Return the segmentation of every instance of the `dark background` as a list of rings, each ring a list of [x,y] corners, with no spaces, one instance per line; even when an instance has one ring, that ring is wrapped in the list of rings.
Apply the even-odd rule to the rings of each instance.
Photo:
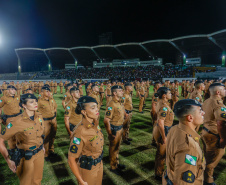
[[[17,71],[17,59],[14,48],[33,47],[38,48],[61,47],[89,46],[98,45],[98,36],[103,33],[108,32],[112,32],[113,36],[113,44],[128,42],[140,42],[153,39],[165,39],[194,34],[205,34],[214,32],[226,28],[226,15],[225,11],[226,5],[225,0],[182,0],[178,1],[174,0],[142,0],[138,1],[130,0],[29,0],[0,0],[0,34],[3,40],[0,46],[0,72],[13,72]]]

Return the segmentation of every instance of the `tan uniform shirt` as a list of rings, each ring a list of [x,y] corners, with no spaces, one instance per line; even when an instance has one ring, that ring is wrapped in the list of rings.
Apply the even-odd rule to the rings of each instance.
[[[195,90],[190,94],[189,99],[193,99],[199,101],[197,102],[203,103],[203,99],[201,94],[196,90]]]
[[[17,90],[21,90],[21,85],[20,84],[16,84],[15,86]]]
[[[141,96],[144,96],[145,94],[145,87],[144,86],[140,86],[139,91]]]
[[[203,111],[205,112],[204,117],[204,127],[205,127],[215,134],[218,134],[217,125],[217,120],[221,120],[225,121],[226,119],[226,107],[223,103],[222,99],[217,97],[210,97],[209,99],[205,100],[202,106]]]
[[[81,124],[78,125],[77,128],[75,128],[72,134],[73,136],[71,140],[68,156],[73,156],[71,157],[79,158],[81,155],[90,156],[94,159],[98,158],[102,153],[103,149],[104,142],[104,138],[100,127],[98,123],[90,123],[85,119],[83,117]]]
[[[9,119],[11,119],[10,123],[6,126],[6,128],[2,130],[0,137],[4,139],[4,140],[8,140],[14,136],[16,136],[17,143],[17,147],[20,149],[29,150],[33,150],[38,148],[43,144],[43,140],[42,136],[44,133],[44,121],[41,114],[37,112],[35,112],[34,119],[34,121],[30,119],[26,113],[25,111],[24,113],[16,117],[12,118]]]
[[[96,92],[92,92],[89,96],[93,97],[95,100],[96,98],[96,100],[98,104],[98,106],[97,104],[98,108],[99,110],[101,106],[100,99],[100,95],[98,91],[98,93]]]
[[[125,112],[124,106],[121,102],[119,99],[119,101],[114,98],[109,102],[107,109],[106,108],[106,112],[105,117],[110,119],[110,123],[113,125],[117,126],[121,126],[123,124]]]
[[[52,99],[46,100],[42,97],[38,99],[38,111],[42,114],[43,118],[50,118],[54,116],[55,115],[55,111],[57,107],[57,105],[54,99]]]
[[[67,104],[67,102],[68,104],[70,100],[71,102],[72,97],[69,91],[67,91],[64,96],[63,98],[65,101],[66,106]]]
[[[108,87],[106,88],[107,96],[111,96],[111,87]]]
[[[19,104],[20,100],[18,96],[14,96],[14,97],[8,95],[4,95],[6,96],[1,97],[0,102],[0,108],[3,108],[3,111],[5,115],[11,115],[18,114],[20,112],[20,108]]]
[[[57,87],[57,82],[53,83],[53,86],[56,87]]]
[[[195,185],[203,185],[203,174],[205,167],[205,160],[201,149],[199,143],[200,135],[196,132],[185,125],[179,122],[179,125],[173,126],[170,131],[167,137],[166,158],[167,174],[169,178],[174,184],[183,185],[187,185],[191,183]]]
[[[7,85],[5,84],[2,85],[2,90],[7,90]]]
[[[76,103],[72,97],[72,101],[70,101],[66,107],[64,116],[67,117],[69,117],[69,123],[74,124],[72,125],[76,125],[81,122],[82,118],[82,114],[76,114],[75,111],[77,105],[77,101]]]
[[[130,92],[129,95],[126,91],[123,98],[123,100],[124,106],[126,110],[132,111],[133,109],[132,100]]]
[[[59,84],[60,87],[63,87],[63,83],[61,81]]]
[[[102,93],[104,92],[104,87],[102,86],[99,87],[99,92]]]
[[[170,126],[168,127],[172,126],[174,118],[174,114],[170,107],[169,108],[168,102],[164,101],[165,100],[160,99],[157,104],[157,109],[156,107],[157,113],[157,120],[161,119],[164,120],[164,126]]]

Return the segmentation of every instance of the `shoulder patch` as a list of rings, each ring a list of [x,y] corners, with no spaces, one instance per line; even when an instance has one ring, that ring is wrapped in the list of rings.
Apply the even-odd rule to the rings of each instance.
[[[186,154],[185,159],[185,163],[195,166],[196,166],[197,157],[189,155],[190,154]]]
[[[221,111],[222,111],[226,112],[226,108],[225,107],[221,107]]]
[[[183,173],[183,177],[182,178],[185,182],[192,183],[195,181],[195,175],[189,170]]]
[[[161,115],[162,117],[166,117],[166,113],[164,112],[162,112]]]
[[[108,110],[112,110],[112,107],[108,107]]]
[[[8,130],[9,129],[13,126],[12,123],[9,123],[7,126]]]
[[[75,144],[80,145],[81,139],[76,137],[74,137],[73,142]]]
[[[73,153],[77,153],[78,148],[77,147],[76,145],[72,145],[70,148],[70,152]]]
[[[6,131],[6,128],[5,128],[1,131],[1,135],[4,135]]]
[[[69,113],[69,111],[67,109],[65,112],[65,115],[68,115]]]
[[[197,97],[196,96],[196,100],[199,100],[201,98]]]
[[[67,97],[67,95],[64,95],[64,97]]]
[[[111,114],[110,110],[109,112],[108,110],[106,113],[107,116],[110,116]]]
[[[0,100],[0,104],[2,102],[1,98]]]
[[[226,114],[224,113],[222,113],[221,116],[222,118],[226,118]]]
[[[167,107],[163,107],[163,111],[167,111],[168,110]]]
[[[68,105],[66,109],[70,110],[70,107]]]

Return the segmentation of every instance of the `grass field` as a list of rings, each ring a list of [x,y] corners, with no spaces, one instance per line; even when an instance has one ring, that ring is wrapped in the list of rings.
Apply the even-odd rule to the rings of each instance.
[[[100,113],[101,116],[100,123],[105,138],[104,155],[103,162],[104,160],[104,170],[103,185],[127,185],[131,184],[136,185],[156,185],[160,184],[154,178],[154,169],[156,149],[151,146],[152,131],[150,111],[151,105],[152,87],[151,88],[150,97],[146,101],[146,106],[144,110],[144,114],[138,114],[138,108],[139,100],[133,95],[133,102],[134,108],[130,131],[130,136],[133,140],[130,145],[122,144],[120,150],[120,163],[124,164],[127,166],[123,176],[118,176],[110,172],[109,168],[110,168],[108,156],[108,146],[109,144],[106,131],[104,127],[103,118],[104,118],[105,106],[102,107]],[[55,152],[59,154],[59,158],[56,159],[49,162],[45,162],[42,184],[47,185],[72,185],[77,184],[76,178],[74,176],[71,172],[67,160],[68,149],[70,141],[64,125],[64,110],[62,107],[61,103],[63,95],[59,94],[53,96],[58,104],[57,113],[58,128],[55,143]],[[11,172],[2,156],[0,154],[0,185],[15,185],[19,184],[17,176]],[[217,178],[216,183],[219,185],[226,185],[226,157],[225,155],[215,170],[215,175]]]

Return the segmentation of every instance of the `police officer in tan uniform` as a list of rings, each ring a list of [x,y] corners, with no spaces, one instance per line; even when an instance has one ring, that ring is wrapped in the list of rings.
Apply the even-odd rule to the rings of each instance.
[[[191,185],[189,184],[198,185],[203,185],[203,174],[205,167],[205,160],[203,155],[202,150],[199,144],[200,136],[195,130],[195,128],[203,123],[203,117],[204,113],[201,108],[201,105],[198,101],[189,99],[185,99],[177,102],[174,107],[174,112],[179,120],[179,124],[171,128],[169,133],[167,137],[166,154],[166,164],[167,168],[162,179],[162,185],[169,185],[173,184],[178,185]]]
[[[60,89],[60,93],[63,94],[63,82],[61,80],[59,84]]]
[[[70,93],[72,97],[71,101],[68,103],[66,107],[64,116],[65,126],[70,137],[72,133],[75,126],[79,124],[77,123],[80,123],[82,119],[82,115],[80,114],[76,114],[75,109],[77,105],[78,100],[80,97],[80,93],[78,88],[74,88],[74,87],[70,89]]]
[[[112,99],[107,106],[104,121],[105,127],[108,134],[109,142],[110,142],[109,147],[110,168],[110,170],[114,173],[120,176],[122,168],[123,169],[125,169],[125,165],[119,164],[119,151],[123,130],[124,115],[126,117],[124,105],[122,104],[121,99],[123,96],[123,90],[121,86],[117,86],[112,86],[111,90],[112,94]]]
[[[139,102],[139,113],[143,113],[142,114],[144,113],[143,110],[145,98],[145,92],[144,81],[142,81],[138,91],[140,101]]]
[[[174,114],[170,107],[169,108],[168,102],[171,98],[171,92],[169,88],[165,87],[160,87],[157,92],[159,99],[158,103],[157,104],[157,124],[154,128],[153,134],[156,142],[157,142],[157,149],[155,159],[155,179],[157,180],[161,180],[164,169],[164,164],[166,153],[166,148],[167,134],[173,123],[174,118]]]
[[[21,185],[40,185],[42,180],[44,164],[44,151],[43,147],[44,129],[44,122],[41,114],[37,112],[37,98],[32,94],[25,94],[21,96],[20,103],[24,110],[23,114],[20,115],[14,118],[10,118],[10,121],[5,129],[1,131],[0,140],[0,151],[7,163],[12,172],[17,174],[19,178]],[[17,149],[11,150],[8,154],[8,152],[4,143],[4,140],[8,140],[13,137],[16,137],[17,143]],[[20,158],[12,162],[13,158],[10,159],[9,154],[12,155],[16,151],[20,152]]]
[[[173,92],[172,95],[172,109],[173,109],[175,104],[179,99],[179,81],[178,80],[174,80],[174,82],[175,86],[173,87],[171,87],[171,91]]]
[[[1,96],[0,103],[0,115],[2,115],[2,119],[4,125],[5,124],[7,125],[9,123],[9,119],[17,116],[21,114],[22,113],[21,109],[19,105],[20,100],[19,96],[15,95],[16,94],[16,90],[15,86],[11,85],[10,84],[7,88],[8,90],[8,94],[2,97]],[[16,142],[15,138],[13,137],[8,140],[8,143],[10,149],[11,149],[15,148]],[[2,109],[4,113],[4,115],[3,116],[2,114]],[[0,126],[0,131],[1,129],[1,124]]]
[[[112,98],[111,87],[111,83],[109,82],[108,81],[107,86],[105,90],[106,103],[106,107],[107,106],[109,102],[110,102]]]
[[[50,85],[51,92],[54,94],[54,83],[52,79],[50,83],[48,83],[48,82],[47,80],[45,84],[49,84]]]
[[[96,100],[94,98],[87,96],[83,96],[78,100],[76,110],[76,114],[82,115],[82,121],[74,129],[71,139],[70,146],[68,154],[68,162],[73,174],[74,174],[77,179],[79,185],[101,185],[103,176],[103,160],[102,162],[103,154],[104,137],[102,131],[97,120],[99,116],[99,111]]]
[[[33,94],[33,92],[31,88],[29,88],[25,91],[27,95],[28,92],[29,94]]]
[[[90,94],[90,97],[94,97],[92,98],[96,99],[96,102],[97,100],[99,111],[101,106],[100,97],[99,88],[97,84],[93,84],[91,88],[92,90]]]
[[[54,86],[54,90],[53,94],[57,94],[57,85],[58,87],[56,80],[53,85]]]
[[[68,89],[63,98],[62,101],[63,109],[64,107],[64,110],[67,105],[71,100],[70,88],[71,89],[73,87],[71,83],[68,83],[67,85],[67,89]]]
[[[17,84],[15,86],[17,90],[17,96],[20,96],[21,94],[21,84],[20,86],[19,81],[17,81]]]
[[[81,98],[83,95],[83,91],[82,84],[80,84],[78,85],[80,94]]]
[[[104,92],[104,85],[102,81],[101,84],[99,88],[100,97],[100,101],[102,107],[103,106]]]
[[[210,96],[211,97],[204,101],[202,108],[205,112],[203,129],[201,134],[204,146],[204,153],[206,160],[206,168],[204,173],[204,177],[205,185],[215,185],[213,175],[214,169],[218,164],[223,156],[225,152],[225,141],[226,143],[224,126],[226,119],[226,107],[223,103],[222,98],[225,97],[225,93],[226,93],[224,85],[221,83],[214,83],[209,86]]]
[[[198,80],[198,81],[195,82],[195,90],[190,94],[189,98],[192,99],[196,100],[202,104],[203,102],[203,92],[205,88],[205,86],[203,82],[203,81]]]
[[[2,85],[3,96],[4,95],[8,94],[7,93],[7,85],[5,81],[4,81]]]
[[[204,96],[204,100],[208,99],[210,96],[209,88],[212,82],[210,81],[212,80],[207,80],[207,84],[205,85]]]
[[[45,148],[45,158],[48,162],[51,157],[56,157],[56,155],[54,152],[54,142],[57,130],[57,122],[56,117],[57,105],[55,101],[51,96],[49,87],[45,86],[43,86],[42,89],[42,98],[41,96],[38,100],[38,110],[42,115],[44,120],[45,132],[44,146]]]
[[[127,115],[125,116],[128,117],[124,120],[123,127],[123,134],[122,138],[124,143],[128,145],[130,145],[130,141],[132,141],[131,137],[130,139],[129,137],[129,133],[130,125],[132,117],[132,112],[133,108],[131,92],[133,91],[132,86],[132,84],[130,83],[126,83],[125,86],[125,90],[124,95],[122,99],[123,102],[121,103],[124,103],[125,111]]]

